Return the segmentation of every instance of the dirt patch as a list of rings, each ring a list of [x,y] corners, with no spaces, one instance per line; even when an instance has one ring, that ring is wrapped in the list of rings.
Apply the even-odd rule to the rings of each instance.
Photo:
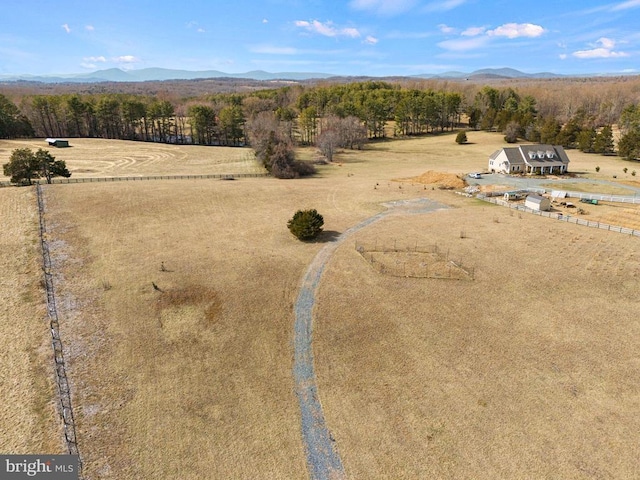
[[[188,334],[198,334],[204,329],[209,329],[218,321],[222,305],[220,298],[214,290],[203,286],[198,285],[163,291],[159,291],[157,306],[159,325],[170,341],[176,341]]]
[[[417,183],[428,185],[436,185],[440,188],[447,189],[460,189],[466,187],[466,182],[456,174],[432,171],[428,171],[418,176],[404,179],[398,179],[395,181]]]

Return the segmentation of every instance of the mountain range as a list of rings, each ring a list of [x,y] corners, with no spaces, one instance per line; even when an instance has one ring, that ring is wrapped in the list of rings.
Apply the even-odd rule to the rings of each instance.
[[[314,79],[324,79],[338,76],[325,73],[303,72],[282,72],[272,73],[260,70],[231,74],[216,70],[194,71],[157,68],[148,68],[136,70],[124,70],[116,68],[112,68],[88,73],[75,74],[28,75],[0,75],[0,82],[26,81],[48,83],[86,83],[109,82],[133,82],[179,80],[189,80],[219,78],[239,78],[263,81],[282,80],[300,81]],[[454,71],[437,74],[424,74],[412,75],[411,78],[438,79],[489,79],[530,78],[534,79],[567,77],[562,75],[545,72],[531,74],[510,68],[488,68],[474,71],[469,73]],[[580,75],[585,77],[602,76],[602,74],[594,74],[592,75]]]

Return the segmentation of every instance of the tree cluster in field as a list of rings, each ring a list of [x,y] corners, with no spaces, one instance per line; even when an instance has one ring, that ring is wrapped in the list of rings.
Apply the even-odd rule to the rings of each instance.
[[[253,131],[258,117],[266,114],[275,117],[278,123],[277,133],[278,145],[285,139],[293,145],[314,145],[330,161],[339,148],[360,148],[368,140],[396,136],[420,135],[450,131],[462,126],[469,129],[503,132],[507,142],[526,141],[558,144],[588,152],[611,153],[615,149],[611,131],[614,124],[620,125],[619,153],[626,158],[638,158],[640,127],[629,119],[639,109],[637,95],[633,95],[633,83],[618,92],[619,83],[591,82],[582,87],[566,82],[524,84],[517,90],[511,87],[501,88],[460,83],[391,82],[377,80],[361,82],[325,83],[183,98],[175,96],[110,93],[36,95],[22,94],[19,108],[0,94],[0,137],[32,136],[55,137],[97,137],[188,144],[237,146],[251,144],[265,135]],[[259,156],[265,157],[265,151],[258,148]],[[271,170],[272,159],[264,163]],[[276,157],[276,172],[280,164]]]
[[[248,122],[249,126],[248,130],[250,142],[257,158],[274,177],[286,179],[297,178],[315,173],[315,167],[308,163],[297,161],[295,157],[294,142],[292,137],[291,124],[287,121],[281,121],[275,113],[269,112],[261,112]]]
[[[30,148],[20,148],[14,150],[11,155],[9,162],[3,165],[3,171],[4,175],[10,177],[11,183],[22,185],[31,185],[33,179],[45,178],[48,184],[52,183],[52,178],[60,176],[68,178],[72,175],[68,170],[64,161],[55,159],[47,150],[39,149],[34,153]]]

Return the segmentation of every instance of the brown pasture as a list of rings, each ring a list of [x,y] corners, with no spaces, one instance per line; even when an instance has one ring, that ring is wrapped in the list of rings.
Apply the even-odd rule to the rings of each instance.
[[[35,151],[40,148],[47,150],[58,160],[64,160],[73,177],[114,177],[160,175],[192,175],[238,173],[260,173],[264,171],[255,161],[251,150],[246,148],[222,147],[210,147],[195,145],[184,145],[180,146],[154,143],[127,141],[110,141],[102,139],[72,138],[68,140],[71,146],[67,148],[50,147],[43,139],[11,140],[0,140],[0,165],[8,162],[12,151],[17,148],[30,148]]]
[[[0,351],[1,398],[0,419],[0,452],[17,454],[40,453],[63,453],[61,422],[57,409],[51,337],[45,304],[46,297],[40,282],[42,278],[41,259],[38,240],[38,215],[34,191],[27,189],[6,189],[0,189],[0,217],[2,224],[0,231],[0,331],[3,347]]]
[[[307,478],[292,371],[293,307],[302,275],[317,252],[336,235],[382,210],[385,201],[427,196],[451,208],[429,214],[388,216],[344,241],[328,264],[319,291],[313,336],[320,400],[349,478],[626,478],[636,474],[640,425],[637,417],[640,327],[637,318],[640,259],[635,238],[514,212],[409,179],[431,172],[462,174],[485,169],[488,155],[503,145],[499,135],[471,131],[468,145],[456,145],[452,135],[371,144],[365,151],[342,152],[335,164],[322,166],[314,178],[291,181],[262,178],[234,180],[176,180],[45,186],[61,319],[85,474],[92,478]],[[354,248],[355,241],[433,245],[474,268],[474,280],[390,277],[373,269]],[[154,175],[153,166],[140,159],[151,145],[95,140],[95,157],[82,166],[98,175]],[[286,230],[286,222],[298,208],[316,208],[325,217],[325,232],[317,242],[300,243]],[[210,173],[174,160],[158,163],[165,174]],[[598,157],[601,169],[618,169],[616,157]],[[588,170],[590,158],[570,155],[576,168]],[[135,160],[126,167],[110,149],[110,145]],[[176,159],[186,147],[162,146]],[[248,149],[229,149],[243,159]],[[2,143],[3,155],[16,144]]]

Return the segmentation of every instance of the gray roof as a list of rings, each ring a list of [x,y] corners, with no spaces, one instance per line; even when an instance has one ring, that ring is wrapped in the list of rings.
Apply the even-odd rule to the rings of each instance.
[[[565,165],[569,164],[569,159],[562,146],[558,145],[554,146],[546,144],[539,144],[537,145],[521,145],[517,147],[506,147],[502,149],[511,165],[520,165],[527,164],[534,167],[549,167]],[[490,158],[494,160],[501,151],[497,151]]]
[[[530,201],[536,204],[540,204],[544,201],[547,200],[546,198],[538,195],[533,194],[527,196],[526,201]]]

